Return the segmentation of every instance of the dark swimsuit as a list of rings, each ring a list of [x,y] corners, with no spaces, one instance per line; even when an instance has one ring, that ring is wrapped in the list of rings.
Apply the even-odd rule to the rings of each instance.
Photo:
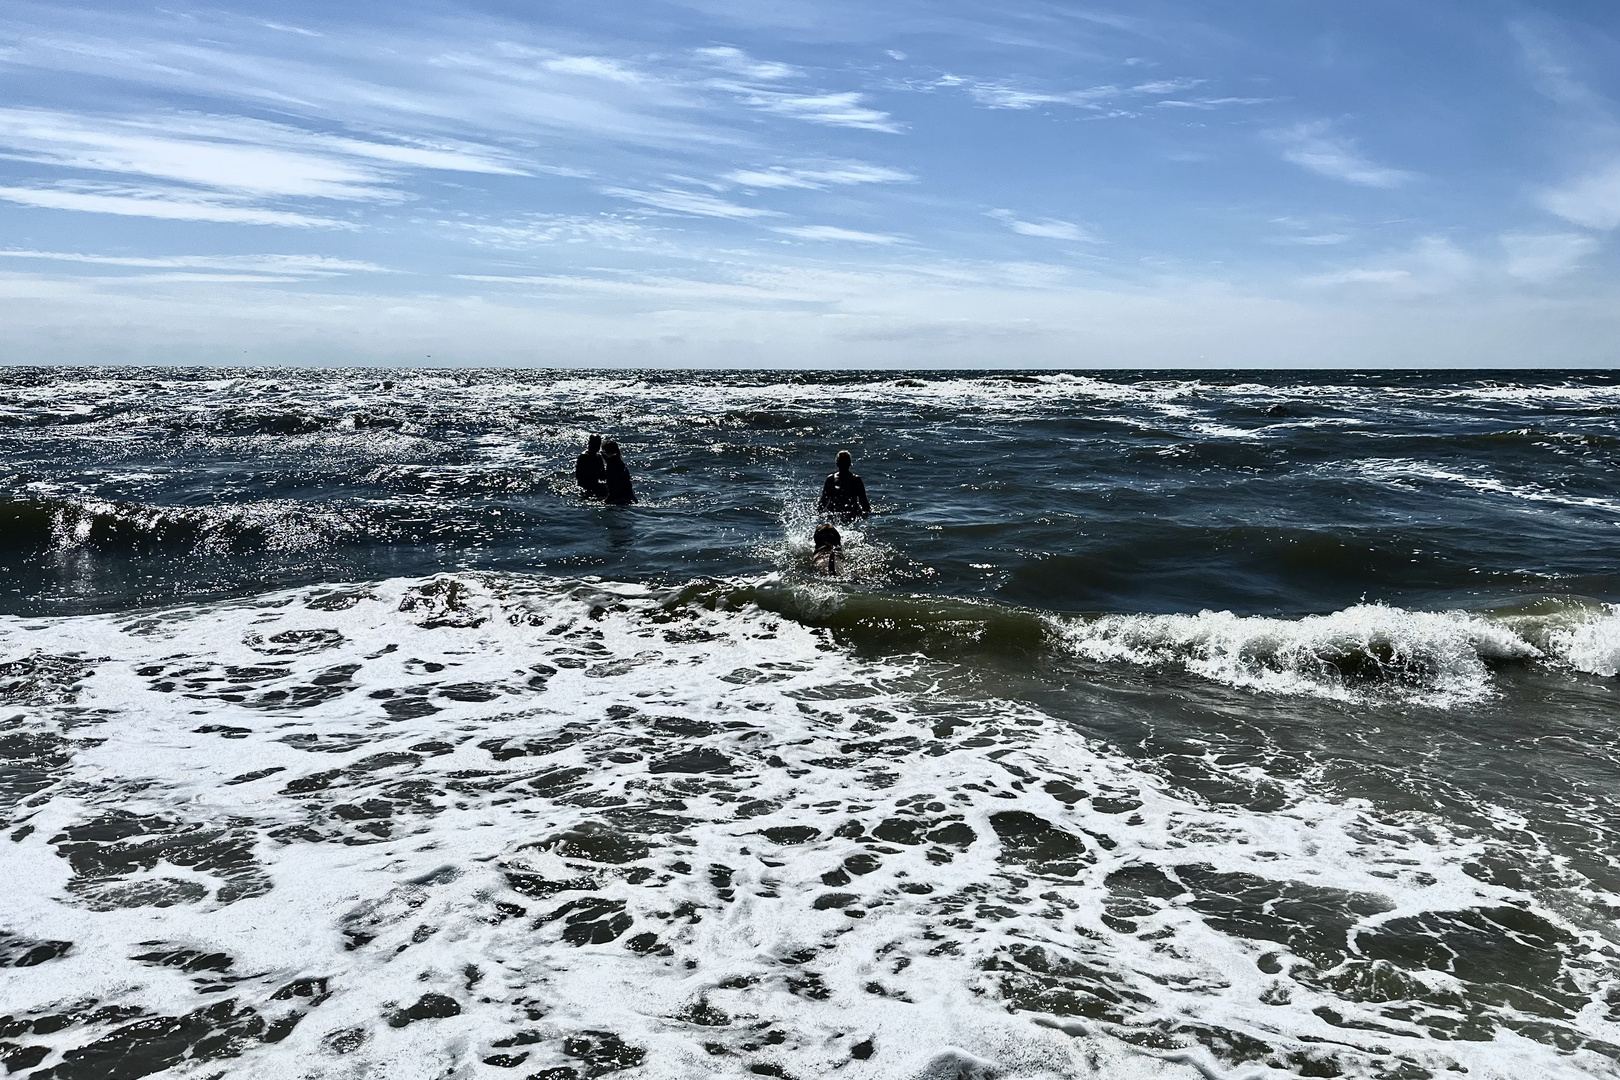
[[[583,498],[605,499],[608,495],[608,488],[606,480],[606,464],[602,454],[588,452],[580,454],[576,461],[575,476]]]
[[[857,474],[835,472],[827,478],[818,506],[819,512],[836,514],[847,517],[871,514],[871,509],[863,482]]]
[[[613,504],[628,504],[636,501],[627,467],[620,458],[606,459],[606,502]]]

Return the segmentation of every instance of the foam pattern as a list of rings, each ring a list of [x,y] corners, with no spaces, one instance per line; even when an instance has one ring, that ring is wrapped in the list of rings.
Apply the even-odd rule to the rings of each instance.
[[[985,692],[973,667],[915,655],[869,659],[821,630],[743,599],[749,592],[467,575],[271,593],[248,601],[126,615],[0,621],[0,799],[6,902],[0,918],[0,1050],[10,1071],[41,1080],[144,1075],[269,1077],[1008,1077],[1579,1077],[1620,1075],[1615,951],[1600,928],[1571,921],[1542,899],[1464,872],[1482,842],[1416,813],[1396,818],[1293,782],[1271,812],[1201,802],[1079,735],[1066,719]],[[1429,665],[1540,648],[1492,623],[1366,609],[1312,624],[1299,656],[1383,625],[1388,651]],[[1178,648],[1215,668],[1254,655],[1259,687],[1291,647],[1257,644],[1228,618],[1084,625],[1074,648],[1136,661]],[[1572,663],[1612,663],[1611,623],[1591,621],[1560,646]]]
[[[1090,619],[1050,617],[1058,642],[1072,654],[1094,661],[1149,666],[1175,666],[1217,682],[1268,693],[1301,695],[1349,701],[1375,699],[1411,701],[1435,708],[1474,703],[1495,693],[1492,666],[1533,661],[1608,677],[1620,670],[1620,610],[1614,605],[1572,605],[1552,616],[1517,616],[1459,611],[1421,612],[1380,604],[1363,604],[1329,614],[1287,619],[1208,611],[1192,615],[1106,615]]]

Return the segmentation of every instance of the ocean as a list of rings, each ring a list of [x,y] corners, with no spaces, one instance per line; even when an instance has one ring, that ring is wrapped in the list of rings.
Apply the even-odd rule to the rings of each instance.
[[[597,1078],[777,1077],[921,1080],[1329,1077],[1620,1078],[1620,490],[1620,376],[1588,372],[675,373],[8,368],[0,382],[0,1061],[29,1080],[180,1077]],[[810,566],[815,497],[841,448],[851,450],[877,512],[844,528],[847,573],[829,580]],[[641,501],[625,508],[580,501],[571,465],[592,431],[620,441]]]

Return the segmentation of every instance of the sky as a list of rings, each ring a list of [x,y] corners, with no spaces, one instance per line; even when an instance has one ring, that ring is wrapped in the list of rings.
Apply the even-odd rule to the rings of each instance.
[[[145,4],[7,1],[0,9],[0,364],[120,363],[927,368],[1614,366],[1620,359],[1620,10],[1615,0],[1135,0],[1108,5],[1040,0],[615,0],[611,3],[423,2]]]

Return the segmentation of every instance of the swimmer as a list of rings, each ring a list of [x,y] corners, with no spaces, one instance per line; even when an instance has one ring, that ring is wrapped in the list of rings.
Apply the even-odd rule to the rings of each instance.
[[[837,575],[841,570],[844,560],[841,544],[841,536],[837,529],[829,522],[822,522],[817,527],[813,537],[814,551],[813,559],[817,572],[826,575]]]
[[[818,512],[836,515],[847,521],[855,517],[871,515],[871,508],[862,479],[852,472],[852,456],[848,450],[840,450],[836,457],[837,470],[826,479],[818,505]]]
[[[637,501],[632,487],[631,478],[621,456],[620,449],[616,441],[609,438],[601,447],[605,465],[605,501],[611,504],[625,505]]]
[[[602,444],[601,435],[593,434],[589,436],[587,450],[577,457],[575,469],[575,476],[582,498],[591,499],[606,499],[608,494],[606,465],[600,452]]]

